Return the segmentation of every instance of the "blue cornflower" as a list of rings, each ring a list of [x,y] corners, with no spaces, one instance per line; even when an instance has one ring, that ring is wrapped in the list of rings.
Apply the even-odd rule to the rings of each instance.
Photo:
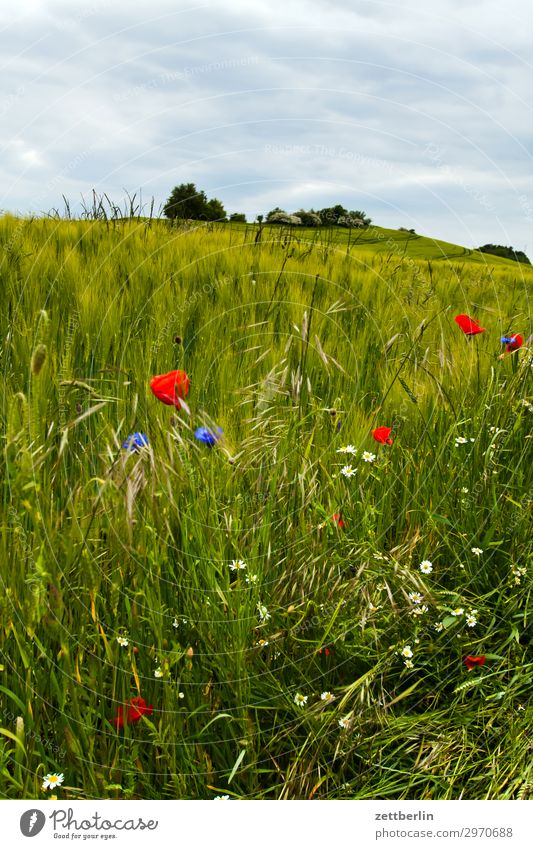
[[[194,435],[197,440],[207,445],[212,446],[219,440],[223,432],[222,428],[216,426],[215,430],[204,427],[198,427],[196,430]]]
[[[131,452],[135,452],[139,451],[142,447],[147,447],[149,443],[148,438],[146,435],[140,432],[136,432],[129,435],[126,440],[122,444],[122,448],[127,450]]]

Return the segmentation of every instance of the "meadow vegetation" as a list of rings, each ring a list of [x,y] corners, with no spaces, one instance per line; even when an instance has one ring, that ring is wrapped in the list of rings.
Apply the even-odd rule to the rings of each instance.
[[[532,334],[530,267],[397,230],[297,229],[239,224],[180,225],[155,220],[71,221],[0,217],[2,500],[0,522],[1,617],[0,732],[0,793],[3,797],[40,799],[45,774],[64,774],[57,798],[404,799],[512,799],[533,797],[531,543],[532,352],[528,344],[500,360],[502,334]],[[149,390],[150,378],[174,369],[189,373],[189,413],[162,405]],[[137,696],[154,709],[119,728],[115,716]],[[457,312],[475,316],[488,331],[467,339],[453,320]],[[196,426],[221,426],[225,436],[212,448],[193,438]],[[149,446],[130,452],[121,445],[135,431],[148,435]],[[392,446],[373,441],[372,429],[392,426]],[[466,656],[486,658],[468,671]]]

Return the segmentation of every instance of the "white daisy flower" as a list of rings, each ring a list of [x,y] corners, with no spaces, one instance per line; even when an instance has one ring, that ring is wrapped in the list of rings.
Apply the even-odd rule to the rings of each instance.
[[[478,621],[475,615],[471,612],[466,615],[466,622],[467,626],[471,628],[475,626],[476,625]]]
[[[421,593],[417,592],[410,592],[408,596],[411,602],[415,604],[419,604],[423,601],[423,597]]]
[[[320,697],[322,701],[331,701],[334,697],[332,693],[328,691],[325,691],[321,693]]]
[[[471,551],[474,555],[479,556],[482,554],[483,554],[483,550],[479,548],[475,547],[473,547],[472,546]]]
[[[369,463],[373,463],[376,459],[376,455],[368,451],[364,451],[362,455],[363,462],[364,461]]]
[[[258,602],[256,607],[258,612],[259,617],[262,622],[268,621],[272,617],[268,611],[267,607],[262,603]]]
[[[412,658],[413,656],[413,652],[410,645],[405,645],[401,651],[401,655],[406,658]]]
[[[343,729],[347,729],[349,726],[349,717],[345,718],[341,718],[338,722],[339,727]]]
[[[257,647],[261,647],[261,648],[265,647],[269,645],[269,641],[265,639],[259,639],[257,643],[256,644]]]
[[[246,568],[246,564],[244,561],[237,559],[239,560],[233,560],[229,565],[230,570],[234,571],[239,570],[245,570]]]
[[[353,445],[349,444],[350,445],[343,446],[337,449],[336,452],[337,453],[347,454],[354,455],[357,453],[357,450]]]
[[[427,605],[422,605],[414,608],[411,612],[412,615],[415,615],[420,616],[424,614],[428,611],[428,609]]]
[[[464,609],[461,607],[459,607],[451,611],[451,615],[455,617],[456,617],[460,616],[464,614]]]
[[[433,625],[436,632],[440,633],[444,628],[444,626],[442,622],[438,622]]]
[[[431,561],[427,560],[423,560],[420,564],[419,568],[422,573],[425,574],[429,574],[433,571],[433,567]]]
[[[179,626],[179,622],[177,617],[174,617],[173,623],[172,624],[174,628],[178,628]]]
[[[294,698],[294,702],[297,706],[301,707],[305,706],[308,700],[308,696],[304,696],[303,694],[299,693],[297,693]]]
[[[154,672],[154,677],[158,678],[162,678],[163,676],[163,672],[161,668],[162,667],[157,667]]]
[[[247,574],[245,577],[245,582],[248,584],[256,584],[258,580],[258,578],[257,574]]]
[[[466,444],[468,443],[468,439],[464,437],[460,436],[462,437],[456,437],[455,439],[455,443],[456,447],[460,445]]]
[[[412,660],[410,659],[408,659],[404,661],[404,665],[408,668],[413,668],[414,665]]]
[[[462,486],[461,491],[464,494],[468,494],[469,492],[469,488],[467,487],[463,487]]]
[[[64,774],[48,773],[43,780],[42,789],[52,789],[59,786],[63,783],[64,779]]]
[[[229,795],[222,795],[220,796],[214,797],[213,801],[214,800],[228,800],[230,799]]]
[[[355,475],[357,471],[357,469],[352,467],[351,465],[344,465],[340,471],[341,475],[345,477],[349,478]]]
[[[180,699],[184,699],[185,697],[185,696],[184,692],[180,691],[179,693],[178,691],[178,698]]]
[[[118,644],[122,647],[126,647],[130,644],[127,638],[123,636],[118,636],[117,639]]]

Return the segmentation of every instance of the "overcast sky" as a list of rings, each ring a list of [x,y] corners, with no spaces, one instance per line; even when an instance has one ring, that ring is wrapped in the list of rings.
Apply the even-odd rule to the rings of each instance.
[[[532,68],[531,49],[533,7],[524,0],[439,0],[432,4],[426,0],[269,0],[153,0],[149,3],[115,0],[0,0],[0,209],[23,213],[62,208],[62,193],[75,203],[94,188],[120,202],[126,189],[162,204],[175,184],[189,181],[222,200],[228,212],[243,211],[251,218],[276,206],[291,210],[337,204],[366,211],[378,225],[412,227],[423,234],[469,246],[489,242],[509,244],[533,253]]]

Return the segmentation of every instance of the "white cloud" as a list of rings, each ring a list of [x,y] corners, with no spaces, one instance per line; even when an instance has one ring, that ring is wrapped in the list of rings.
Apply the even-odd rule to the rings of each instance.
[[[0,16],[3,26],[0,168],[2,191],[0,207],[22,211],[58,206],[63,192],[75,200],[95,187],[121,199],[123,187],[164,201],[175,182],[190,181],[221,198],[229,210],[243,210],[252,216],[278,205],[294,209],[301,205],[319,207],[336,202],[365,210],[384,226],[411,226],[436,237],[467,244],[504,240],[524,249],[529,240],[530,224],[521,195],[532,199],[529,35],[533,12],[523,0],[513,0],[504,8],[492,1],[441,0],[435,7],[419,0],[359,2],[355,8],[348,0],[289,0],[276,6],[265,0],[218,0],[206,2],[155,0],[148,7],[117,0],[14,2],[3,0]]]

